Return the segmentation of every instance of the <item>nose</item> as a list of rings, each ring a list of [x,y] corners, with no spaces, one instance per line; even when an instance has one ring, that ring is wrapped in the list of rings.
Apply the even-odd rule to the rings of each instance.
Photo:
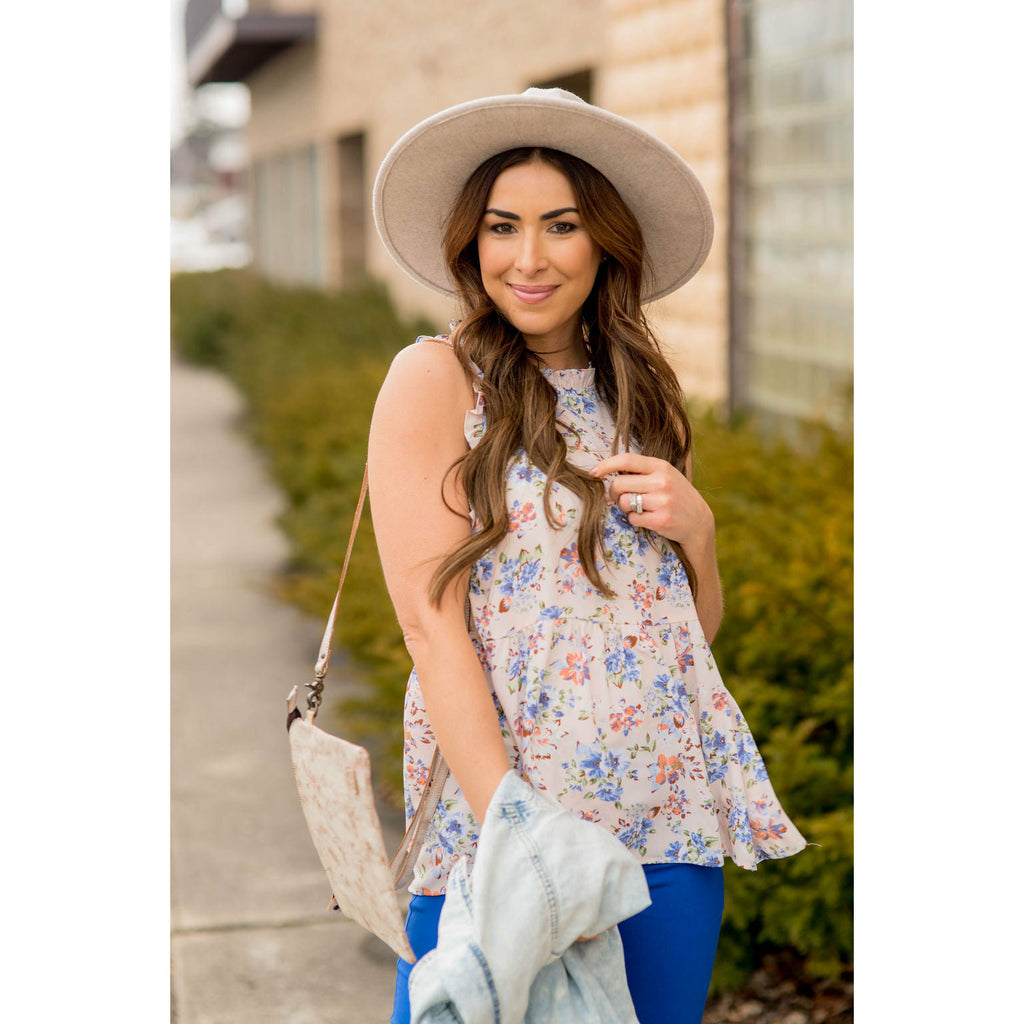
[[[520,234],[520,243],[516,252],[515,264],[516,270],[525,275],[532,275],[544,269],[547,265],[547,257],[543,239],[537,232],[526,230]]]

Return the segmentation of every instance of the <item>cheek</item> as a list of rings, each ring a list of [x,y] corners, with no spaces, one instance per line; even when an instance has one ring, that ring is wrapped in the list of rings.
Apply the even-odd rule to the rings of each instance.
[[[489,236],[483,235],[477,239],[478,258],[482,275],[485,279],[489,276],[494,276],[501,272],[500,259],[500,248],[494,245],[492,240]]]
[[[499,277],[503,270],[500,259],[500,254],[495,251],[495,247],[486,243],[483,239],[479,239],[477,248],[478,258],[484,290],[496,305],[504,294]]]
[[[582,282],[586,282],[588,291],[593,285],[600,267],[600,256],[596,248],[592,243],[588,243],[585,247],[581,247],[580,251],[576,254],[576,274]]]

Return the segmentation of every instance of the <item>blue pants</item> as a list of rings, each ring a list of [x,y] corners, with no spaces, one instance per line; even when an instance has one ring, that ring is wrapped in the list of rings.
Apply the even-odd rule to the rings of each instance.
[[[669,864],[643,865],[653,905],[618,926],[623,943],[628,984],[640,1024],[700,1024],[713,966],[724,905],[724,878],[722,868]],[[436,946],[443,896],[413,896],[405,928],[417,959]],[[412,966],[399,959],[392,1024],[410,1024],[408,981]]]

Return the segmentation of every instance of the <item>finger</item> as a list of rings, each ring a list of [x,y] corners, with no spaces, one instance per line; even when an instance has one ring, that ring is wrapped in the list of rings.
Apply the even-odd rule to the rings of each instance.
[[[655,511],[662,506],[663,503],[658,496],[649,494],[641,491],[627,491],[618,497],[617,502],[619,507],[623,512],[631,514],[643,514]],[[641,503],[642,512],[638,513],[634,512],[632,503],[635,492],[641,495]]]
[[[657,466],[660,460],[637,453],[619,453],[601,461],[589,471],[593,476],[603,476],[609,473],[645,473],[652,472]]]
[[[621,511],[627,514],[633,523],[632,517],[645,517],[666,507],[669,503],[669,496],[661,492],[625,492],[616,502]],[[632,525],[648,526],[648,519],[641,518]],[[638,508],[634,507],[633,499],[634,493],[638,495],[637,504]]]
[[[618,501],[622,495],[635,492],[645,494],[652,488],[653,482],[650,475],[624,474],[619,474],[609,481],[609,494],[613,501]]]

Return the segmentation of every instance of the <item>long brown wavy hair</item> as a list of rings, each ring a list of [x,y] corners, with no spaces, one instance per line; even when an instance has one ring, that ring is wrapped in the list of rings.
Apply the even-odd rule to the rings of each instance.
[[[444,227],[444,255],[464,313],[451,336],[452,348],[468,374],[472,374],[471,361],[480,367],[488,427],[480,441],[448,469],[459,473],[471,508],[479,517],[480,529],[441,561],[431,581],[430,599],[438,605],[447,586],[506,535],[509,525],[506,497],[507,464],[521,450],[546,476],[542,505],[549,523],[556,527],[550,497],[554,482],[563,485],[582,501],[578,548],[582,568],[593,585],[606,596],[614,595],[597,570],[599,555],[607,559],[602,526],[606,508],[604,483],[568,462],[566,446],[556,427],[556,392],[541,373],[539,358],[528,350],[523,335],[498,312],[483,286],[477,250],[477,235],[494,181],[505,169],[528,162],[543,161],[564,173],[574,190],[582,224],[604,254],[593,288],[581,310],[598,393],[614,412],[613,452],[631,450],[668,461],[683,472],[690,447],[690,427],[679,382],[661,351],[640,306],[646,264],[642,233],[636,218],[610,182],[591,165],[571,155],[553,149],[526,147],[500,153],[481,164],[467,181]],[[697,583],[690,561],[679,544],[664,538],[682,561],[695,596]]]

